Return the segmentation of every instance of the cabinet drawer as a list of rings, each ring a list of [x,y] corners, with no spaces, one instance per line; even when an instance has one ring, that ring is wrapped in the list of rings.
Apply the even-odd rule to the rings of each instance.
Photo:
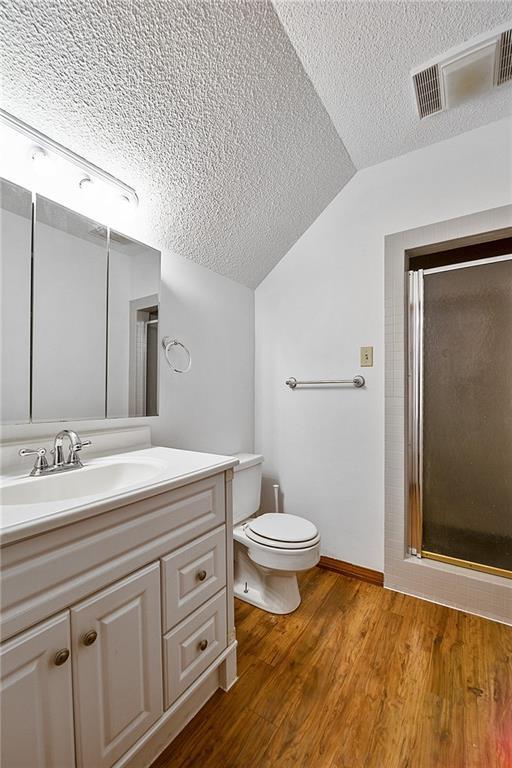
[[[190,543],[170,554],[162,559],[162,616],[164,633],[180,622],[226,585],[226,559],[225,526],[220,528]]]
[[[227,644],[226,619],[226,589],[223,590],[170,632],[163,637],[164,653],[164,674],[165,708],[167,709],[193,682],[225,648]]]

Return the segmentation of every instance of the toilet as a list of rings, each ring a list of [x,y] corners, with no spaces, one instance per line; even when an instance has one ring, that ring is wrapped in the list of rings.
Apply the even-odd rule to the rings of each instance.
[[[320,556],[320,535],[312,522],[292,514],[280,513],[265,513],[256,517],[260,504],[263,456],[252,454],[237,454],[239,463],[234,469],[233,492],[234,554],[234,591],[236,597],[271,613],[286,614],[296,610],[301,601],[296,572],[309,569],[318,563]]]

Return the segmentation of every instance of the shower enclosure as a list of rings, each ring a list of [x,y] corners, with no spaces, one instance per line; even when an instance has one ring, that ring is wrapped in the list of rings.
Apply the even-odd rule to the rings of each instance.
[[[410,554],[512,578],[512,255],[409,271],[408,450],[409,540]]]

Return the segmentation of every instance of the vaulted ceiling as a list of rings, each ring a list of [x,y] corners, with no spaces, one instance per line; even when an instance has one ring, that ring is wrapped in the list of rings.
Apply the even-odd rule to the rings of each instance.
[[[146,219],[155,243],[247,285],[257,285],[359,168],[489,122],[511,111],[509,86],[476,103],[419,123],[415,110],[409,79],[410,67],[511,17],[512,2],[306,2],[256,0],[17,0],[0,6],[3,108],[137,188],[141,202],[137,214]]]

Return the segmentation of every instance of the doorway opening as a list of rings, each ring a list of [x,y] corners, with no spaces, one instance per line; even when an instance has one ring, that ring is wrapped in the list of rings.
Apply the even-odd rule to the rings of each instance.
[[[157,296],[147,296],[130,301],[130,346],[129,369],[129,416],[158,416],[158,317],[159,309]]]

